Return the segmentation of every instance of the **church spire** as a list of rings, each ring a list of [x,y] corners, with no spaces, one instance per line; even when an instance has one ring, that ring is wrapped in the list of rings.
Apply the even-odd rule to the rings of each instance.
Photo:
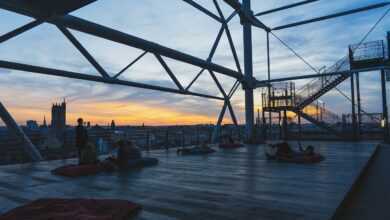
[[[46,119],[44,114],[43,127],[47,127],[47,124]]]

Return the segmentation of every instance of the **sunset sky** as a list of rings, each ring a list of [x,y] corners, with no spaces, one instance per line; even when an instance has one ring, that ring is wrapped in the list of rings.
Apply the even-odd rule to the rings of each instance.
[[[27,119],[35,119],[41,124],[44,116],[49,122],[51,103],[60,102],[64,97],[68,102],[68,124],[75,124],[76,118],[82,117],[94,124],[107,124],[113,119],[119,124],[145,125],[215,123],[223,103],[218,101],[134,88],[82,81],[0,69],[0,100],[20,124],[24,124]],[[71,14],[160,44],[205,59],[220,28],[219,24],[181,0],[143,0],[137,1],[98,1]],[[359,42],[363,36],[388,8],[382,8],[363,13],[330,20],[275,32],[279,37],[285,41],[313,65],[317,68],[330,65],[346,55],[348,44]],[[0,60],[12,61],[97,75],[96,71],[88,62],[53,25],[44,24],[0,45]],[[138,50],[77,32],[71,31],[111,76],[119,71],[142,52]],[[272,27],[305,19],[380,2],[375,0],[327,0],[259,18],[266,24]],[[174,84],[158,63],[154,56],[148,54],[120,77],[122,79],[175,88]],[[271,37],[272,78],[276,78],[302,74],[310,74],[314,72],[275,39]],[[380,112],[381,108],[379,75],[376,71],[361,75],[363,109],[368,112]],[[266,48],[264,31],[255,29],[253,33],[254,68],[255,76],[259,79],[266,79]],[[165,59],[185,88],[200,69],[196,67],[167,59]],[[6,11],[0,10],[0,35],[31,21],[31,19]],[[347,113],[351,110],[346,99],[333,90],[322,99],[331,110],[338,113]],[[225,34],[215,54],[213,62],[235,69],[234,61]],[[221,95],[208,73],[202,75],[192,88],[192,91],[215,95]],[[237,16],[232,22],[230,28],[243,67],[242,29]],[[253,11],[258,12],[291,3],[296,1],[279,0],[266,2],[253,0]],[[368,40],[376,40],[385,39],[386,31],[390,31],[390,15],[388,15],[369,37]],[[244,122],[244,102],[243,93],[240,89],[232,100],[239,122]],[[227,92],[235,81],[225,76],[217,75]],[[213,12],[217,13],[211,0],[196,0]],[[225,15],[228,16],[232,11],[223,1],[219,0]],[[260,107],[260,90],[257,90],[255,108]],[[345,82],[338,87],[348,93],[349,84]],[[298,81],[297,88],[307,81]],[[231,121],[227,113],[225,122]]]

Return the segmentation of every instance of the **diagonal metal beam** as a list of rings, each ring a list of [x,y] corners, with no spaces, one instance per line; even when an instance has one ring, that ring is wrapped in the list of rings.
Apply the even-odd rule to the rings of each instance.
[[[5,34],[1,36],[0,37],[0,43],[2,43],[25,32],[43,23],[43,22],[39,20],[35,20],[18,28]]]
[[[224,90],[222,86],[219,81],[215,75],[212,71],[209,71],[210,74],[220,91],[223,95],[225,98],[225,102],[228,108],[232,119],[235,125],[238,126],[238,124],[233,108],[231,104],[230,99]]]
[[[238,72],[242,73],[242,69],[241,66],[237,53],[232,37],[229,29],[226,24],[226,30],[225,28],[226,33],[230,46],[233,56],[233,57],[235,61],[236,67],[238,71]]]
[[[238,11],[236,10],[228,17],[227,18],[225,22],[228,23],[238,14]]]
[[[66,28],[75,30],[111,41],[129,46],[153,53],[156,53],[162,56],[174,59],[186,63],[203,68],[238,79],[243,80],[243,76],[239,72],[194,56],[169,48],[120,31],[83,19],[69,15],[62,16],[59,16],[45,21],[56,25],[60,25]],[[41,4],[31,5],[28,0],[11,0],[7,1],[0,1],[0,8],[1,8],[32,17],[41,17],[47,14],[49,12],[40,9]],[[78,2],[75,0],[68,0],[71,2]],[[83,2],[89,2],[85,0]],[[50,0],[41,0],[46,1]]]
[[[220,29],[214,42],[208,57],[206,61],[211,62],[214,55],[218,46],[224,31],[224,26],[223,23]],[[195,82],[201,75],[205,70],[204,67],[189,84],[186,88],[185,90],[188,91]],[[235,15],[237,15],[237,11],[235,11],[225,20],[225,24],[229,24],[228,23]]]
[[[178,51],[173,49],[162,46],[153,42],[148,41],[113,29],[79,18],[72,16],[68,15],[57,19],[55,22],[63,25],[69,28],[99,37],[105,39],[110,40],[115,42],[133,47],[153,53],[156,53],[160,55],[190,64],[200,67],[212,70],[219,73],[235,78],[239,79],[243,78],[241,74],[236,71],[230,69],[207,61],[201,59]]]
[[[226,99],[219,115],[216,126],[215,125],[214,130],[212,136],[212,143],[215,143],[217,140],[219,135],[221,124],[223,120],[226,110],[227,106],[227,104]]]
[[[320,0],[304,0],[306,1],[302,1],[295,3],[291,4],[276,8],[269,10],[268,10],[261,12],[255,14],[255,16],[260,16],[276,12],[292,8],[297,7],[302,5],[319,1]]]
[[[80,52],[95,68],[102,76],[106,78],[110,78],[110,76],[108,74],[100,65],[92,56],[82,45],[75,37],[72,33],[65,28],[60,26],[57,26],[58,28]]]
[[[182,0],[185,2],[189,4],[202,12],[215,20],[219,22],[222,22],[222,20],[216,15],[207,9],[197,3],[192,0]]]
[[[112,78],[116,79],[117,78],[122,74],[129,68],[137,62],[144,56],[149,52],[146,51],[141,54],[134,60],[120,71]]]
[[[155,55],[155,56],[162,66],[179,89],[183,91],[184,89],[183,87],[172,71],[164,60],[160,55],[156,54]]]
[[[238,89],[241,84],[240,81],[232,91],[229,96],[229,99],[231,99]]]
[[[216,84],[218,88],[224,97],[227,98],[227,95],[222,86],[215,75],[212,71],[209,71],[209,73]]]
[[[224,31],[224,27],[222,26],[220,29],[214,42],[208,57],[207,61],[211,62],[212,59],[215,53],[220,41]],[[205,70],[205,68],[204,68],[199,71],[199,72],[196,76],[190,83],[186,88],[187,89],[184,89],[188,91],[195,82],[201,75]]]
[[[30,156],[31,160],[35,162],[43,160],[42,156],[39,151],[20,127],[13,118],[11,114],[10,114],[0,101],[0,117],[6,125],[10,132],[16,137],[23,142],[22,146],[23,146],[25,152]]]
[[[236,116],[234,112],[234,110],[231,104],[230,100],[228,100],[227,103],[228,108],[233,122],[235,125],[236,126],[238,126],[238,122]]]
[[[69,15],[62,16],[57,16],[54,18],[46,20],[45,21],[56,25],[60,25],[66,28],[72,29],[98,37],[115,42],[136,48],[153,53],[154,53],[200,67],[212,70],[219,73],[238,79],[242,79],[242,76],[238,72],[220,65],[214,64],[202,59],[158,44],[105,26],[83,19]],[[46,15],[57,11],[59,7],[56,8],[56,4],[48,0],[39,0],[46,3],[50,3],[53,7],[46,10],[43,8],[44,4],[31,4],[30,0],[10,0],[8,1],[0,1],[0,8],[1,8],[32,17],[42,18]],[[67,2],[71,2],[77,5],[77,0],[69,0],[69,1],[57,3],[60,4],[64,4]],[[91,1],[84,0],[83,3]]]
[[[213,0],[215,6],[220,16],[223,21],[223,26],[225,30],[226,35],[228,39],[229,44],[231,49],[236,66],[238,72],[242,73],[241,65],[240,64],[235,47],[230,31],[226,20],[220,7],[217,1],[215,0]]]
[[[189,84],[185,89],[186,91],[190,91],[189,90],[196,81],[202,74],[205,70],[206,69],[201,69],[195,77]]]
[[[128,81],[110,78],[106,78],[99,76],[90,75],[73,72],[55,69],[36,66],[18,63],[0,60],[0,68],[3,68],[40,74],[63,77],[82,80],[97,82],[109,84],[126,86],[147,89],[155,90],[159,91],[172,93],[185,95],[189,95],[212,99],[219,100],[226,100],[222,97],[220,97],[187,91],[183,91],[175,89],[146,84]]]
[[[384,3],[380,3],[367,6],[354,9],[337,13],[332,14],[324,16],[314,18],[302,21],[292,23],[272,28],[272,30],[279,30],[294,27],[311,23],[325,20],[334,18],[348,15],[362,12],[379,8],[385,7],[389,5],[390,3],[388,2],[382,2]]]
[[[232,97],[240,85],[240,82],[238,81],[236,81],[230,90],[228,94],[229,99]]]

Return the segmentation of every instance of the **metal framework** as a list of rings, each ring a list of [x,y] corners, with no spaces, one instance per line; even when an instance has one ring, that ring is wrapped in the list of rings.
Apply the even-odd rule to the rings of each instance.
[[[64,0],[60,1],[40,0],[1,0],[0,8],[33,18],[33,21],[1,36],[0,37],[0,44],[44,23],[55,25],[58,29],[79,51],[98,72],[99,76],[94,76],[83,73],[66,71],[62,70],[0,60],[0,67],[9,69],[90,81],[141,88],[184,95],[188,95],[223,101],[223,105],[219,116],[213,137],[216,138],[226,111],[228,109],[232,117],[234,124],[238,125],[236,117],[230,100],[241,85],[245,93],[245,104],[246,136],[247,140],[252,140],[254,125],[253,90],[259,87],[269,87],[270,83],[281,81],[319,77],[319,74],[312,75],[291,77],[279,79],[271,79],[269,41],[270,34],[276,37],[275,31],[356,13],[388,6],[389,2],[380,3],[311,19],[273,27],[267,27],[258,17],[276,12],[311,3],[317,2],[319,0],[306,0],[255,14],[251,8],[251,0],[222,0],[235,10],[232,14],[225,16],[220,7],[218,0],[212,0],[217,11],[217,15],[193,0],[181,0],[222,25],[206,59],[196,57],[120,31],[71,15],[69,13],[97,1],[95,0]],[[118,73],[110,73],[101,66],[69,30],[74,30],[114,42],[127,46],[139,49],[143,51],[137,58],[133,60]],[[148,53],[153,54],[174,83],[177,88],[170,88],[118,79],[124,72],[141,59]],[[252,27],[259,28],[265,31],[267,38],[267,52],[268,80],[260,81],[253,76],[252,33]],[[176,74],[165,61],[165,57],[199,67],[202,69],[186,87],[177,79]],[[213,57],[224,33],[226,34],[236,66],[235,70],[213,63]],[[229,23],[237,14],[240,18],[243,27],[244,57],[244,71],[242,68],[236,50],[229,27]],[[202,74],[209,74],[223,96],[214,96],[191,91],[191,87]],[[237,80],[228,93],[217,79],[216,74],[221,74]],[[340,72],[328,73],[329,74],[345,74]]]

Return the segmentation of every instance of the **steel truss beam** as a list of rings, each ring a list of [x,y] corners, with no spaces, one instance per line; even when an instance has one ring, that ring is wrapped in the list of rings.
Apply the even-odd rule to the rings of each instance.
[[[187,91],[174,89],[152,85],[116,79],[90,75],[67,71],[55,69],[36,66],[0,60],[0,68],[12,69],[13,70],[23,71],[55,76],[59,76],[69,78],[84,80],[98,82],[116,85],[121,85],[154,90],[173,93],[185,95],[189,95],[218,100],[226,100],[222,97],[213,96]]]
[[[170,77],[174,82],[178,88],[182,91],[184,91],[184,88],[183,87],[174,74],[167,64],[161,56],[157,54],[155,54],[155,56],[160,63],[163,67]]]
[[[5,34],[1,36],[0,37],[0,43],[2,43],[25,32],[43,23],[39,20],[35,20],[31,22],[16,29]]]
[[[121,75],[128,69],[137,62],[149,52],[144,51],[142,54],[141,54],[129,64],[116,74],[113,78],[115,79],[119,77]]]
[[[231,50],[236,66],[237,70],[241,73],[242,73],[241,65],[240,64],[236,50],[234,44],[229,28],[225,18],[221,9],[217,1],[218,0],[213,0],[215,6],[220,16],[223,21],[223,25],[222,25],[225,31]]]
[[[181,0],[189,4],[205,14],[217,21],[222,23],[222,22],[221,18],[216,15],[208,10],[208,9],[205,8],[192,0]]]
[[[383,66],[376,66],[378,67],[365,68],[349,70],[345,71],[341,71],[326,73],[317,74],[313,74],[298,76],[289,77],[279,78],[268,80],[263,80],[258,82],[261,83],[256,86],[257,88],[264,87],[266,86],[264,85],[268,85],[271,83],[281,82],[288,81],[298,80],[305,79],[322,77],[334,75],[351,74],[357,72],[364,72],[375,71],[383,69],[390,69],[389,67]]]
[[[218,2],[214,2],[215,5],[221,17],[222,21],[222,25],[213,44],[208,57],[206,61],[211,62],[215,54],[217,48],[219,44],[224,32],[226,33],[229,40],[229,44],[233,54],[238,71],[242,74],[241,68],[234,45],[232,38],[229,31],[228,24],[233,17],[238,13],[234,12],[226,19],[224,17],[222,12],[219,8]],[[202,75],[206,68],[202,68],[198,73],[185,89],[185,90],[189,90],[198,78]]]
[[[98,0],[64,0],[60,1],[44,0],[33,0],[35,1],[27,0],[7,0],[5,1],[1,1],[0,4],[3,9],[16,12],[30,17],[36,17],[46,19],[49,17],[58,16],[64,15],[97,1]]]
[[[234,124],[237,126],[238,124],[234,111],[231,105],[230,98],[226,93],[222,86],[215,75],[212,71],[209,71],[210,74],[220,91],[223,95],[225,99],[225,101],[228,107]]]
[[[33,162],[35,162],[39,161],[43,159],[39,151],[30,140],[26,135],[24,132],[18,125],[11,115],[7,110],[2,104],[0,101],[0,117],[14,136],[23,142],[22,146],[23,146],[24,150],[30,157]]]
[[[104,78],[110,78],[109,74],[107,73],[89,53],[81,44],[73,35],[72,33],[65,28],[60,26],[57,26],[58,28],[80,52],[95,68]]]
[[[241,79],[242,75],[236,71],[227,68],[201,59],[178,51],[170,48],[165,47],[160,45],[113,29],[79,18],[72,16],[69,15],[56,19],[55,23],[60,23],[66,27],[105,39],[109,40],[146,51],[157,54],[180,61],[217,72],[237,79]]]
[[[244,78],[231,34],[228,25],[231,19],[237,14],[239,14],[239,10],[234,11],[229,17],[225,18],[216,0],[214,1],[219,17],[195,2],[191,0],[182,0],[223,24],[212,47],[208,59],[204,60],[157,44],[86,20],[74,16],[66,15],[71,11],[93,2],[87,0],[81,1],[71,0],[67,2],[61,2],[57,5],[47,0],[38,0],[37,4],[31,4],[26,0],[11,0],[7,2],[0,2],[0,8],[8,10],[35,18],[36,20],[25,25],[0,37],[1,42],[5,41],[45,22],[56,25],[58,28],[91,64],[99,72],[101,76],[96,76],[73,72],[30,65],[5,61],[0,61],[0,67],[16,70],[77,79],[149,89],[179,94],[196,96],[219,100],[224,100],[224,106],[220,114],[217,126],[219,128],[223,119],[226,109],[228,108],[235,125],[239,125],[230,101],[242,81],[247,83],[248,79]],[[68,29],[74,30],[115,42],[143,50],[144,52],[120,71],[112,77],[104,69],[83,46]],[[153,53],[161,65],[179,89],[169,88],[121,80],[117,78],[135,63],[148,53]],[[164,56],[196,66],[203,68],[188,86],[184,88],[162,57]],[[212,63],[212,59],[218,46],[224,32],[226,33],[238,72],[225,67]],[[205,70],[209,72],[213,80],[224,97],[201,94],[188,91],[192,85]],[[227,94],[218,80],[213,71],[235,78],[236,82]]]
[[[225,2],[235,10],[237,11],[240,16],[242,21],[244,21],[244,20],[251,23],[251,25],[252,25],[265,30],[266,31],[270,31],[270,28],[268,27],[253,15],[253,13],[250,9],[249,11],[244,9],[242,4],[237,0],[224,0],[224,2]]]
[[[306,0],[304,1],[303,1],[287,5],[280,7],[265,11],[261,12],[255,14],[255,16],[260,16],[276,12],[292,8],[306,4],[316,2],[320,0]]]
[[[385,7],[389,5],[390,3],[388,2],[382,2],[384,3],[380,3],[367,6],[358,8],[351,10],[341,12],[324,16],[318,17],[312,19],[296,22],[272,28],[272,30],[279,30],[288,28],[302,25],[311,23],[325,20],[338,17],[362,12],[379,8]]]
[[[386,6],[390,4],[386,2],[302,21],[280,26],[273,29],[268,27],[255,17],[250,7],[250,0],[244,0],[242,4],[237,0],[223,0],[235,10],[231,15],[225,18],[217,1],[213,1],[219,15],[217,15],[192,0],[182,0],[223,25],[222,26],[206,60],[166,47],[96,23],[67,14],[97,0],[73,0],[63,1],[37,0],[33,3],[29,0],[9,0],[0,2],[0,8],[35,18],[36,20],[0,36],[0,43],[6,41],[39,25],[43,22],[47,22],[56,25],[90,63],[97,69],[101,76],[96,76],[17,63],[0,60],[0,67],[17,70],[84,80],[148,89],[186,95],[190,95],[219,100],[223,100],[224,104],[220,113],[217,125],[218,130],[228,107],[234,123],[238,125],[230,100],[242,83],[246,91],[246,121],[248,135],[253,125],[253,88],[267,86],[271,83],[276,82],[310,78],[338,74],[350,74],[351,71],[309,75],[259,81],[252,77],[252,47],[250,43],[251,25],[263,29],[269,34],[272,30],[278,30],[347,15]],[[140,49],[145,51],[119,72],[112,77],[98,63],[78,41],[68,29],[74,30],[128,46]],[[153,53],[177,87],[177,89],[163,87],[128,81],[118,79],[118,77],[139,60],[148,53]],[[245,77],[242,73],[241,67],[231,34],[228,26],[229,22],[236,14],[240,15],[245,34],[244,40],[245,60]],[[164,60],[165,57],[203,68],[185,89],[173,72]],[[226,33],[236,66],[237,71],[211,62],[224,31]],[[188,91],[193,84],[206,69],[209,73],[224,97],[201,94]],[[216,77],[216,72],[237,79],[228,93],[224,90]],[[255,14],[258,16],[295,7],[319,0],[307,0]],[[361,72],[371,70],[357,70]],[[389,67],[381,67],[385,70]]]
[[[170,58],[213,71],[238,79],[243,79],[242,74],[236,71],[230,69],[204,60],[158,44],[153,42],[148,41],[126,33],[101,25],[70,15],[66,15],[62,16],[57,16],[50,19],[45,19],[45,21],[54,24],[95,36],[132,47]],[[36,7],[29,4],[27,0],[12,0],[8,1],[0,1],[0,8],[1,8],[32,17],[38,17],[44,19],[45,15],[50,14],[50,12],[44,12]]]

